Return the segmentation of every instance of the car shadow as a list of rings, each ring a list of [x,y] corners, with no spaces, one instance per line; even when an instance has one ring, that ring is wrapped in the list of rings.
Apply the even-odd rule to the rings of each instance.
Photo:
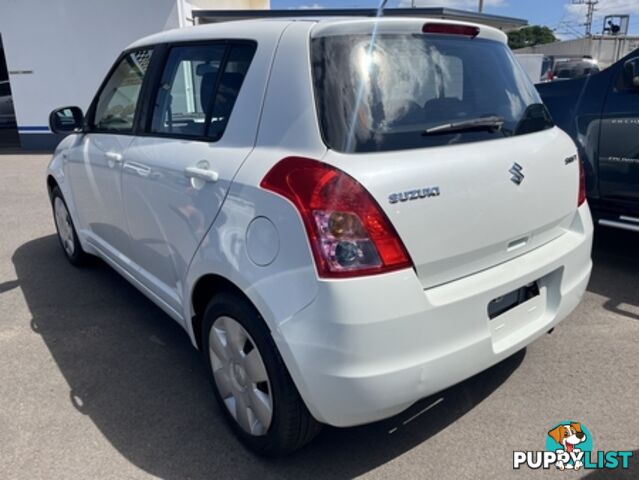
[[[87,415],[116,449],[137,467],[164,479],[198,479],[233,476],[238,478],[294,476],[300,478],[351,478],[369,471],[408,451],[439,432],[464,415],[494,392],[520,365],[525,355],[523,350],[484,372],[435,396],[426,398],[396,417],[366,426],[344,429],[326,427],[311,444],[291,457],[275,460],[257,458],[240,446],[227,427],[214,399],[199,355],[182,329],[114,271],[98,260],[85,269],[77,269],[68,264],[61,251],[56,236],[51,235],[30,241],[18,248],[12,257],[18,280],[32,316],[31,327],[44,341],[70,388],[69,400],[80,413]]]
[[[602,308],[628,318],[639,320],[639,262],[638,233],[617,229],[598,227],[595,231],[595,238],[593,248],[593,256],[594,268],[588,290],[606,298]]]

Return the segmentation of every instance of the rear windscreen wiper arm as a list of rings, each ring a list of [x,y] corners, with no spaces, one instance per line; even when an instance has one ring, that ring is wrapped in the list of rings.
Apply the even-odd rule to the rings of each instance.
[[[431,127],[423,131],[422,135],[433,135],[441,133],[445,133],[463,131],[482,129],[487,129],[497,131],[501,130],[504,123],[504,119],[497,116],[487,116],[455,122],[447,123]]]

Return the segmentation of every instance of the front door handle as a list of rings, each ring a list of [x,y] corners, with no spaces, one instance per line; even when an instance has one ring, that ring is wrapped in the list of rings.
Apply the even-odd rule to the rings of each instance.
[[[219,177],[218,172],[211,170],[206,169],[197,167],[186,167],[185,170],[185,175],[191,178],[195,178],[209,182],[213,183],[218,181]]]
[[[122,162],[123,158],[122,154],[121,153],[113,152],[106,152],[104,155],[107,159],[112,161],[118,163]]]

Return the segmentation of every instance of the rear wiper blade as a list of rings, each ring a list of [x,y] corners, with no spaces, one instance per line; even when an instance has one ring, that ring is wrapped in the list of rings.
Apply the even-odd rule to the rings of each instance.
[[[432,135],[442,133],[455,132],[482,129],[487,129],[495,131],[500,131],[504,123],[504,119],[502,117],[494,116],[486,116],[455,122],[446,123],[429,128],[423,131],[422,135]]]

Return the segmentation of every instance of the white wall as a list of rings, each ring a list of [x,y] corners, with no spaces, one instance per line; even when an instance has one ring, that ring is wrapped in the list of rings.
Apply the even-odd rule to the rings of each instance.
[[[134,40],[151,33],[178,26],[177,7],[176,0],[48,0],[0,0],[0,33],[2,37],[9,71],[29,71],[33,73],[9,74],[18,126],[22,127],[47,126],[49,112],[56,107],[67,105],[77,105],[86,110],[101,81],[121,50]]]
[[[622,37],[609,37],[593,36],[595,37],[583,38],[538,45],[515,50],[516,54],[525,53],[540,53],[548,55],[560,56],[565,55],[588,55],[598,60],[601,68],[607,67],[618,60],[639,47],[639,37],[634,36]]]
[[[196,8],[208,10],[223,9],[270,9],[270,0],[186,0]]]
[[[269,9],[269,0],[0,0],[0,28],[8,67],[10,78],[14,106],[22,142],[25,135],[32,137],[48,133],[48,116],[53,109],[61,106],[76,105],[86,110],[102,80],[121,51],[132,42],[146,35],[164,30],[192,25],[192,9]]]

